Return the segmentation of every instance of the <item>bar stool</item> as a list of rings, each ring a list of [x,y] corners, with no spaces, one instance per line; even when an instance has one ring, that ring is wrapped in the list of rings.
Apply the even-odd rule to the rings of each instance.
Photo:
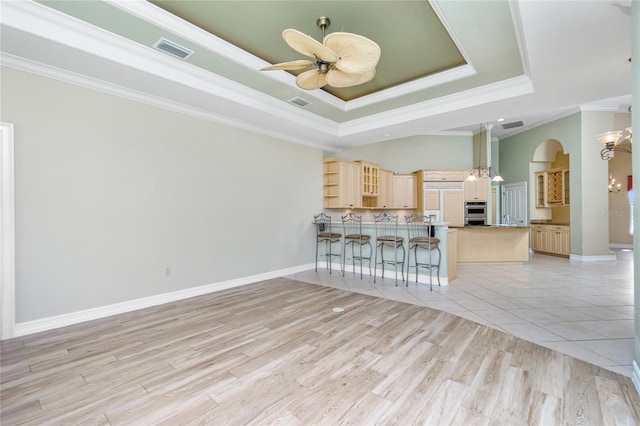
[[[332,258],[335,256],[340,257],[342,250],[339,250],[336,254],[331,250],[334,243],[341,243],[342,234],[332,232],[331,227],[331,217],[322,212],[314,216],[314,222],[316,229],[316,247],[315,270],[317,272],[319,246],[323,243],[325,244],[325,256],[330,274],[332,270]]]
[[[408,228],[409,244],[408,242],[409,259],[407,263],[407,274],[409,275],[410,267],[411,251],[414,251],[414,267],[416,271],[416,282],[418,282],[418,274],[419,268],[429,269],[429,278],[430,290],[432,290],[432,273],[433,269],[437,269],[437,277],[439,287],[441,282],[439,278],[441,254],[439,247],[440,240],[435,237],[435,229],[431,222],[431,218],[420,213],[410,216],[405,216]],[[419,261],[418,249],[427,250],[427,255],[425,261]],[[432,255],[433,251],[437,251],[438,255],[437,263],[433,263]]]
[[[346,255],[346,250],[348,245],[351,245],[351,249],[353,273],[355,273],[355,261],[360,262],[360,275],[362,280],[362,262],[367,260],[369,264],[369,273],[371,276],[371,255],[373,250],[370,242],[371,236],[362,234],[362,216],[359,216],[353,213],[349,213],[341,218],[342,220],[344,232],[343,255],[343,277],[345,273]],[[363,245],[369,245],[369,255],[365,256],[363,252]],[[358,245],[359,250],[357,255],[356,255],[355,245]]]
[[[397,275],[398,269],[397,267],[399,263],[401,266],[402,281],[405,282],[404,275],[405,249],[403,244],[404,238],[398,235],[398,216],[392,216],[385,212],[378,215],[374,215],[374,220],[376,235],[376,249],[374,259],[374,283],[376,282],[377,270],[377,265],[381,264],[382,270],[382,278],[384,278],[385,264],[394,266],[395,272],[395,279],[396,287],[398,284]],[[393,259],[385,259],[384,252],[385,247],[393,249]],[[402,259],[398,261],[398,250],[402,248]],[[378,251],[380,252],[381,262],[377,263]]]

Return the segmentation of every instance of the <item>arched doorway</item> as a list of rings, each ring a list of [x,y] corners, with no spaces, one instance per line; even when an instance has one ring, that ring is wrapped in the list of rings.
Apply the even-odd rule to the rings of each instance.
[[[539,144],[534,151],[532,159],[529,164],[529,181],[531,190],[529,199],[530,203],[530,216],[531,220],[547,220],[562,223],[570,223],[570,203],[561,203],[551,207],[548,205],[543,206],[538,199],[539,191],[543,189],[536,185],[536,174],[543,171],[559,169],[569,169],[570,165],[569,154],[565,154],[562,143],[555,139],[547,139]]]

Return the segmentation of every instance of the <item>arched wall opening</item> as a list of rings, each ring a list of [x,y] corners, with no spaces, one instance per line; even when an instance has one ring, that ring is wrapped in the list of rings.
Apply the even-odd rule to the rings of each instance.
[[[536,173],[550,169],[569,168],[569,154],[565,154],[563,146],[561,142],[555,139],[547,139],[539,144],[533,153],[533,157],[529,163],[529,186],[531,189],[529,194],[530,220],[548,220],[557,223],[570,223],[570,205],[565,205],[554,207],[538,207],[537,198],[537,192],[539,189],[536,185]]]

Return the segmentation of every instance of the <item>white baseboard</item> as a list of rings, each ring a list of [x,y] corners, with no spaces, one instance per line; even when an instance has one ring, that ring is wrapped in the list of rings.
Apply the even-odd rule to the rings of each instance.
[[[308,264],[235,279],[152,296],[110,305],[60,315],[16,324],[13,336],[17,337],[54,329],[119,314],[203,295],[227,289],[241,286],[265,280],[276,278],[309,270],[314,268],[314,264]]]
[[[640,395],[640,369],[638,365],[635,360],[634,360],[632,364],[633,365],[633,369],[631,378],[637,393]]]
[[[604,261],[611,262],[615,262],[617,259],[615,254],[607,255],[598,255],[586,256],[571,254],[570,257],[570,261],[589,262],[599,262]]]
[[[633,244],[612,243],[611,243],[609,246],[610,249],[633,249]]]

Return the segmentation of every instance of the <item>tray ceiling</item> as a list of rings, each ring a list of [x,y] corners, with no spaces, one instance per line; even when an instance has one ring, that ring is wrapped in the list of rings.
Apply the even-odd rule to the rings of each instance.
[[[476,129],[478,123],[504,118],[508,121],[523,120],[527,125],[575,110],[579,104],[614,98],[611,105],[630,101],[630,67],[623,63],[630,52],[630,19],[624,5],[618,7],[596,2],[432,1],[88,1],[2,2],[2,58],[5,65],[45,74],[81,79],[85,83],[149,101],[156,99],[179,110],[294,141],[334,149],[412,135]],[[315,24],[320,15],[332,19],[328,32],[343,31],[364,35],[378,43],[383,51],[374,81],[346,89],[300,90],[295,84],[295,75],[284,71],[260,72],[264,65],[303,58],[282,40],[281,33],[284,28],[295,28],[320,41],[322,32]],[[617,66],[609,72],[610,81],[595,74],[592,66],[583,73],[589,90],[570,90],[551,99],[548,82],[561,71],[541,68],[554,60],[555,52],[540,52],[540,45],[557,50],[572,47],[577,62],[564,70],[573,73],[581,62],[612,59]],[[152,48],[161,36],[195,52],[183,61]],[[615,23],[615,31],[600,32],[599,22]],[[310,103],[303,108],[287,102],[296,97]],[[497,128],[493,135],[502,136],[509,134]]]

